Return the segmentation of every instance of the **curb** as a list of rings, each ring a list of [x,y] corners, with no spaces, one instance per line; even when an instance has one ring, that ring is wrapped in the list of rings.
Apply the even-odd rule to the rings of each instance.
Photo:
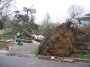
[[[9,52],[5,50],[0,50],[0,54],[5,54]]]
[[[51,60],[59,62],[71,62],[69,63],[76,62],[83,62],[90,63],[90,59],[86,59],[76,58],[64,57],[51,56],[45,56],[40,55],[36,56],[40,59],[49,60]],[[52,59],[52,57],[53,57],[53,58]]]
[[[79,62],[90,63],[90,59],[86,59],[76,58],[64,57],[51,56],[46,56],[40,55],[28,54],[23,54],[11,53],[13,52],[9,53],[11,52],[8,53],[5,55],[12,56],[25,57],[31,58],[29,57],[34,58],[36,58],[46,60],[50,60],[58,62],[70,62],[68,63]]]

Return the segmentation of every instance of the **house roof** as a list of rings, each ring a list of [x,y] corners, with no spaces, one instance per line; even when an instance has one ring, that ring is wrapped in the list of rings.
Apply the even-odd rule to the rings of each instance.
[[[77,17],[76,18],[77,20],[86,21],[90,21],[90,14],[85,14],[85,15]]]

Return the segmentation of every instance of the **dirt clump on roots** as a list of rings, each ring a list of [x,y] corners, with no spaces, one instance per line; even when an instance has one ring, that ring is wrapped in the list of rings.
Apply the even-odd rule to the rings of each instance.
[[[76,25],[72,22],[70,21],[65,22],[67,23],[63,23],[63,24],[58,26],[51,32],[49,34],[41,44],[39,47],[39,52],[38,53],[43,55],[50,56],[54,56],[65,57],[69,57],[75,54],[81,54],[90,53],[90,50],[87,50],[87,48],[89,40],[88,34],[87,34]]]

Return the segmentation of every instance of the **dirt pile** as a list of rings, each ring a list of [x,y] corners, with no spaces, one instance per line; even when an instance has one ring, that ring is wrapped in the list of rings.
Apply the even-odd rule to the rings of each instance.
[[[61,24],[63,25],[60,25],[57,27],[51,32],[50,33],[47,37],[41,44],[39,47],[39,54],[47,55],[52,56],[52,55],[55,56],[67,57],[71,56],[76,53],[81,53],[81,54],[85,53],[89,53],[90,51],[88,50],[87,49],[88,44],[89,40],[89,38],[87,34],[83,31],[76,27],[78,26],[76,25],[70,21],[66,21],[68,22]]]

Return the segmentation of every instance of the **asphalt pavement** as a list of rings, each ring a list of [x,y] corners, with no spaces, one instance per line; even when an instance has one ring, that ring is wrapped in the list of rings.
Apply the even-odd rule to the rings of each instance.
[[[61,62],[63,63],[54,61],[47,60],[43,60],[36,58],[30,58],[18,57],[12,56],[0,55],[0,67],[90,67],[90,64],[88,63],[83,63],[79,62],[75,63],[69,63]]]
[[[38,57],[31,56],[33,52],[36,48],[37,50],[37,46],[38,47],[40,43],[36,42],[29,44],[28,43],[24,43],[24,45],[22,46],[17,45],[10,47],[12,48],[8,51],[6,50],[0,50],[0,67],[90,67],[90,64],[89,63],[85,63],[77,62],[73,63],[59,62],[48,60],[44,60],[36,58]],[[18,54],[31,54],[29,57],[22,57],[10,56],[4,55],[9,52],[10,52]]]

